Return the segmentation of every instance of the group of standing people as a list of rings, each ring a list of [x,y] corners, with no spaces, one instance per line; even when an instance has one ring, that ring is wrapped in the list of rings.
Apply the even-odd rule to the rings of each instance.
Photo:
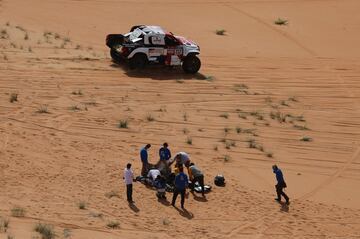
[[[178,152],[172,159],[172,155],[167,143],[164,143],[162,147],[159,150],[159,161],[155,164],[151,164],[149,161],[148,151],[151,147],[151,144],[146,144],[140,151],[140,158],[142,165],[141,172],[141,176],[146,178],[146,182],[154,186],[157,190],[156,196],[160,199],[166,199],[165,192],[166,183],[170,181],[173,186],[173,192],[172,205],[175,206],[176,200],[179,194],[181,198],[181,208],[184,209],[186,189],[190,187],[192,191],[197,182],[200,186],[203,197],[205,197],[204,190],[204,176],[202,172],[190,159],[189,155],[185,152]],[[131,164],[128,164],[124,174],[125,182],[127,189],[127,199],[129,203],[133,203],[132,194],[132,184],[134,176],[131,168]],[[184,172],[184,168],[187,168],[188,175]],[[175,164],[173,171],[172,169],[172,165]]]
[[[190,186],[190,188],[193,192],[196,182],[201,188],[201,192],[204,198],[204,175],[200,169],[192,162],[191,162],[188,154],[184,152],[179,152],[172,158],[171,152],[166,142],[162,146],[159,150],[159,161],[156,165],[149,163],[148,151],[152,145],[150,144],[145,145],[140,151],[140,157],[142,165],[141,174],[142,176],[147,178],[150,183],[158,189],[156,194],[159,199],[166,199],[165,192],[166,182],[170,179],[174,186],[172,202],[173,207],[179,194],[181,198],[181,208],[184,209],[186,189]],[[277,196],[276,201],[281,202],[281,196],[283,196],[287,204],[289,204],[289,197],[282,190],[287,187],[281,170],[275,165],[272,166],[273,171],[276,176],[277,184],[275,185]],[[134,203],[132,196],[132,183],[135,181],[133,172],[131,169],[131,165],[129,162],[124,172],[124,178],[127,190],[127,199],[129,203]],[[174,173],[172,173],[171,166],[175,162]],[[188,172],[188,176],[184,171],[184,167],[186,167]],[[191,185],[188,184],[190,180]]]

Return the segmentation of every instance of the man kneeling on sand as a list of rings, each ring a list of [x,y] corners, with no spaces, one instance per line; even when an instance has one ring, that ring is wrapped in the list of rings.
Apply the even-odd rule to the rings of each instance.
[[[204,176],[202,172],[200,170],[194,163],[190,163],[189,170],[188,168],[189,176],[189,177],[191,181],[192,187],[191,191],[193,191],[195,186],[196,182],[198,182],[201,188],[202,196],[206,196],[204,194]]]
[[[166,183],[164,178],[161,174],[160,170],[159,170],[155,168],[149,171],[147,177],[147,182],[156,188],[157,190],[156,196],[160,199],[166,199],[165,194]]]

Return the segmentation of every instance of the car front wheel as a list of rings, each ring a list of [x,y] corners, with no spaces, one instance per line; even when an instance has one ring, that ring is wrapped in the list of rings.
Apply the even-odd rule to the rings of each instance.
[[[182,67],[184,71],[185,72],[190,74],[194,74],[198,72],[201,66],[201,62],[199,58],[195,55],[190,55],[185,58],[183,62]]]
[[[147,62],[147,58],[146,55],[137,53],[139,54],[135,54],[129,61],[129,65],[130,69],[142,69],[146,66]]]
[[[111,49],[110,52],[111,58],[112,58],[114,62],[119,63],[120,63],[122,59],[118,52],[114,49]]]

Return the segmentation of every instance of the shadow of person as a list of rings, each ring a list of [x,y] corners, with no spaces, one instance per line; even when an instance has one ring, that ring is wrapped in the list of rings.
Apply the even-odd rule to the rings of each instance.
[[[280,206],[281,206],[280,209],[281,212],[285,212],[288,213],[289,211],[289,203],[283,202],[279,202]]]
[[[133,203],[129,203],[128,205],[130,209],[136,213],[137,213],[141,210]]]
[[[197,196],[195,192],[191,192],[191,193],[193,196],[194,200],[201,202],[207,202],[208,201],[205,195],[200,197],[198,195]]]
[[[162,199],[158,198],[158,202],[159,202],[166,206],[170,206],[171,205],[169,201],[166,199]]]
[[[180,210],[178,207],[174,206],[174,208],[178,211],[180,215],[190,220],[194,218],[194,216],[191,212],[184,208],[185,209]]]

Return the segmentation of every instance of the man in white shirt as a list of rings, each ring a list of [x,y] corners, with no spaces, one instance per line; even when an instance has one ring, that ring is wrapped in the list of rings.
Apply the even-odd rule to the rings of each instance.
[[[132,172],[131,167],[131,163],[128,163],[125,169],[124,170],[124,181],[126,185],[127,191],[127,201],[130,203],[134,203],[133,199],[132,198],[133,186],[132,184],[134,180],[133,170]]]
[[[160,176],[161,174],[161,172],[157,169],[152,169],[150,170],[149,171],[147,177],[149,178],[151,182],[154,182],[159,174]]]

